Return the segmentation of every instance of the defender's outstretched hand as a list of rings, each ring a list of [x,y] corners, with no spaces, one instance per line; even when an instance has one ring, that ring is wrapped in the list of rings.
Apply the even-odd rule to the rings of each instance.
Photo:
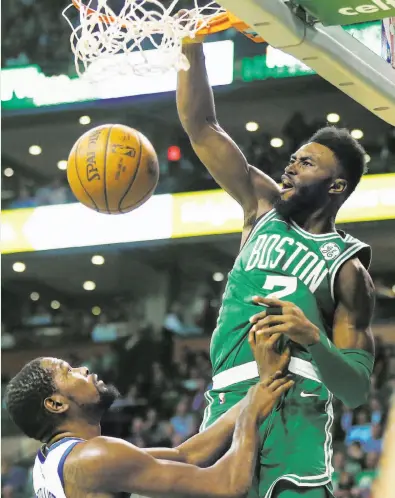
[[[278,399],[294,385],[294,381],[287,377],[283,376],[282,372],[278,371],[262,381],[250,388],[244,401],[249,404],[255,413],[257,413],[257,421],[258,425],[270,414]]]
[[[276,350],[276,344],[281,335],[278,333],[267,337],[262,330],[256,330],[253,326],[249,333],[249,343],[258,366],[258,369],[261,380],[268,378],[276,372],[284,372],[289,364],[290,358],[290,350],[288,346],[281,355]]]

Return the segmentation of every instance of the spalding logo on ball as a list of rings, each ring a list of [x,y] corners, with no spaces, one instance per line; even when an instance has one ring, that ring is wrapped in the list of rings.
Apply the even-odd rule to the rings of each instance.
[[[84,205],[101,213],[110,214],[126,213],[140,206],[152,196],[158,182],[159,174],[159,166],[156,153],[152,145],[144,135],[136,130],[122,125],[116,124],[99,126],[90,130],[80,137],[74,145],[70,153],[68,160],[67,176],[70,187],[77,199]]]

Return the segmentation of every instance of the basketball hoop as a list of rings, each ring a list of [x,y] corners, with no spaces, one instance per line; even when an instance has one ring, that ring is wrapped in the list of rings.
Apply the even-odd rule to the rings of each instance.
[[[189,10],[184,10],[178,15],[177,0],[173,0],[167,9],[159,0],[126,0],[118,15],[107,5],[107,0],[97,0],[97,8],[91,8],[92,0],[87,5],[80,0],[73,0],[71,4],[62,13],[72,30],[70,40],[75,62],[76,71],[80,77],[85,73],[90,79],[97,79],[107,75],[132,74],[144,76],[150,74],[164,73],[172,69],[177,71],[189,69],[189,62],[182,53],[182,40],[187,37],[192,39],[199,35],[208,35],[234,27],[256,41],[264,41],[259,37],[254,39],[247,25],[212,1],[202,8],[198,4],[198,0],[192,0],[194,7]],[[79,10],[79,25],[75,26],[67,14],[71,6]]]

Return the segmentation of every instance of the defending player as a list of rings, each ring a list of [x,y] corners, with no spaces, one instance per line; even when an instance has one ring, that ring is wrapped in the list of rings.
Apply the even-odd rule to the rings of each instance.
[[[202,44],[189,42],[182,48],[191,65],[190,70],[178,74],[177,105],[180,119],[196,153],[213,177],[244,209],[244,222],[240,252],[229,275],[217,324],[211,343],[211,358],[213,369],[213,389],[205,395],[208,403],[202,427],[207,427],[245,395],[246,391],[258,379],[258,371],[246,339],[252,323],[266,334],[278,333],[282,335],[281,347],[289,340],[292,353],[289,370],[295,374],[295,386],[288,392],[282,405],[261,427],[262,447],[260,458],[259,488],[254,488],[260,497],[290,498],[301,495],[307,498],[320,498],[331,495],[331,427],[333,419],[332,400],[333,394],[351,408],[364,403],[368,394],[374,359],[374,344],[370,327],[374,304],[374,287],[367,270],[372,255],[368,245],[335,229],[335,218],[340,207],[357,186],[365,169],[364,150],[345,129],[325,128],[320,130],[304,145],[293,154],[284,172],[282,189],[268,176],[249,164],[240,150],[217,122],[212,92],[207,79]],[[259,304],[269,308],[259,314]]]
[[[117,396],[117,390],[112,386],[107,386],[85,368],[72,368],[64,361],[54,358],[39,358],[26,365],[11,381],[7,387],[5,398],[7,408],[13,420],[26,435],[46,443],[38,453],[33,470],[33,480],[36,496],[40,498],[72,498],[103,497],[116,492],[140,493],[147,496],[236,497],[244,495],[250,486],[256,461],[259,423],[268,415],[276,402],[293,384],[292,380],[280,376],[289,361],[289,350],[280,355],[273,350],[277,336],[265,340],[262,333],[261,339],[252,343],[258,363],[263,365],[263,381],[250,390],[242,403],[231,410],[207,431],[192,438],[175,449],[161,449],[142,450],[120,439],[100,436],[100,420]],[[215,464],[207,468],[200,468],[195,465],[208,465],[223,455]],[[231,448],[224,454],[235,427]]]

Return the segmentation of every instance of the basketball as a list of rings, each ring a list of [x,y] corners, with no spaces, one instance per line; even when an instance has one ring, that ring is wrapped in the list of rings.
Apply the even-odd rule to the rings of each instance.
[[[148,200],[153,194],[159,178],[159,166],[156,153],[151,143],[143,134],[136,130],[120,124],[110,125],[106,124],[92,129],[81,136],[73,146],[68,159],[67,176],[70,187],[77,199],[84,205],[101,213],[110,214],[117,214],[126,213],[135,209]]]

